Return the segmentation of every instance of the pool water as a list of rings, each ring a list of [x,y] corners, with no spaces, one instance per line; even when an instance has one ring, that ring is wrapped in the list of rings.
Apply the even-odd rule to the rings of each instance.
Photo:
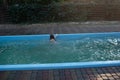
[[[39,39],[41,38],[35,39],[26,39],[8,40],[0,41],[0,64],[32,64],[49,63],[55,63],[72,62],[80,62],[97,61],[107,61],[120,60],[120,37],[112,36],[105,36],[101,38],[102,37],[89,37],[89,36],[74,38],[76,39],[71,38],[69,39],[67,38],[63,39],[59,39],[59,35],[58,38],[56,42],[50,42],[49,40]]]

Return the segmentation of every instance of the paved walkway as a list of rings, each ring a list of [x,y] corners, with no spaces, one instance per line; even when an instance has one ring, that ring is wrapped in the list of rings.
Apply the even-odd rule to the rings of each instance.
[[[119,32],[120,30],[120,22],[100,22],[102,23],[98,22],[94,22],[78,23],[73,22],[71,23],[56,23],[44,24],[40,24],[22,25],[23,24],[19,25],[0,25],[0,35],[20,35],[24,34],[22,35],[26,34],[24,35],[29,34],[27,35],[34,34],[46,34],[55,33],[59,34],[63,33],[61,34],[66,33],[64,34],[68,33],[66,34],[71,33],[86,33],[101,32]]]
[[[0,80],[120,80],[120,67],[103,67],[99,68],[82,68],[70,69],[66,69],[50,70],[39,70],[23,71],[6,71],[0,72]]]
[[[120,80],[120,66],[115,67],[114,65],[113,67],[109,67],[93,68],[85,68],[67,69],[49,70],[40,70],[22,71],[0,71],[0,80]],[[41,24],[23,25],[0,25],[0,35],[13,35],[30,34],[43,34],[58,33],[56,34],[65,33],[83,33],[103,32],[119,32],[120,30],[120,23],[118,22],[116,23],[111,23],[113,24],[105,23],[83,23],[85,24],[79,23],[65,23],[45,24]]]

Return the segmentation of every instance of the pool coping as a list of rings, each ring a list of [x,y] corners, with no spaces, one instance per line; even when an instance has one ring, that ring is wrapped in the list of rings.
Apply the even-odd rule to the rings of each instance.
[[[6,71],[11,70],[37,70],[52,69],[61,69],[76,68],[87,68],[96,67],[100,67],[115,66],[120,66],[120,60],[115,60],[117,61],[98,61],[84,62],[78,62],[64,63],[55,63],[41,64],[23,64],[9,65],[0,65],[0,71],[5,71],[8,70]]]
[[[97,32],[93,33],[75,33],[63,34],[59,34],[55,33],[54,35],[64,36],[69,35],[93,35],[106,34],[118,34],[119,33],[120,35],[120,32]],[[33,37],[41,37],[39,36],[44,37],[49,37],[50,34],[33,34],[31,35],[0,35],[0,39],[2,36],[3,38],[6,37],[10,37],[8,38],[15,37],[30,37],[28,36]]]
[[[116,60],[112,61],[98,61],[84,62],[77,62],[63,63],[55,63],[41,64],[22,64],[8,65],[0,65],[0,71],[11,70],[35,70],[50,69],[58,69],[73,68],[83,68],[94,67],[98,67],[113,66],[120,66],[120,60]],[[19,35],[15,36],[17,35],[13,36],[0,36],[0,38],[5,38],[2,40],[6,39],[10,39],[12,37],[18,37],[18,39],[22,37],[23,37],[23,38],[27,36],[30,37],[34,37],[32,36],[36,37],[37,36],[37,37],[41,36],[41,38],[46,37],[46,39],[49,39],[49,34],[42,34],[42,37],[41,35]],[[95,36],[101,34],[117,34],[118,36],[118,33],[120,34],[120,32],[104,32],[105,33],[77,33],[77,35],[86,35],[84,36],[89,35],[89,36],[93,35]],[[65,37],[65,35],[73,36],[75,34],[58,34],[61,36]]]

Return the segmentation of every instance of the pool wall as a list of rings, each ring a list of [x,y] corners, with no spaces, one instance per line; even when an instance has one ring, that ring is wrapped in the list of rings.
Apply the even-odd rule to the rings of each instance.
[[[73,68],[83,68],[94,67],[98,67],[113,66],[120,66],[120,60],[116,60],[118,61],[96,61],[92,62],[94,61],[90,62],[79,62],[63,63],[53,63],[49,64],[51,63],[47,64],[21,64],[11,65],[13,64],[9,65],[0,65],[0,71],[11,70],[34,70],[49,69],[58,69]],[[93,38],[99,37],[101,38],[107,36],[111,36],[120,37],[120,32],[112,32],[108,33],[89,33],[73,34],[58,34],[56,37],[58,38],[55,40],[62,40],[75,39],[85,37],[95,37]],[[45,39],[49,40],[49,35],[47,34],[43,35],[27,35],[11,36],[0,36],[0,41],[4,41],[19,40],[25,40],[23,39],[28,40],[35,39],[37,40],[38,38],[43,40],[47,40]]]
[[[86,37],[99,38],[97,37],[101,38],[109,36],[120,37],[120,32],[106,32],[102,33],[83,33],[69,34],[55,34],[56,38],[56,40],[67,40],[70,39],[68,40],[74,39],[78,39]],[[8,36],[0,36],[0,41],[5,41],[18,40],[35,40],[39,39],[44,40],[48,40],[49,42],[49,36],[51,35],[47,34],[43,34],[41,35],[22,35]]]

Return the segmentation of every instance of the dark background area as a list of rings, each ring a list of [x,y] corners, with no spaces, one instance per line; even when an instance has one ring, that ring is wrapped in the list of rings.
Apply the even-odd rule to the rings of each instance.
[[[64,22],[77,22],[94,21],[119,21],[120,19],[120,0],[1,0],[0,4],[0,23],[4,24],[7,23],[15,23],[19,24],[24,23],[39,23]]]

